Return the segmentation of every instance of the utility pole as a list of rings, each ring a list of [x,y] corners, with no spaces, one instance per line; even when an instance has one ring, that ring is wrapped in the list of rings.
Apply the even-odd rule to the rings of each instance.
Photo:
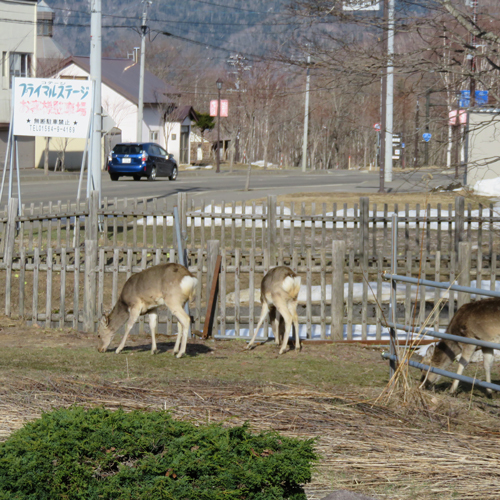
[[[306,172],[307,165],[308,133],[308,126],[309,104],[309,97],[310,75],[310,55],[308,55],[307,62],[306,84],[305,99],[305,104],[304,127],[303,140],[302,163],[302,172]]]
[[[380,138],[380,142],[379,149],[380,158],[379,187],[379,193],[385,193],[385,159],[386,151],[385,147],[386,135],[386,116],[385,112],[386,104],[386,88],[387,90],[386,83],[387,83],[385,75],[383,73],[381,80],[381,130],[379,134]]]
[[[137,142],[142,142],[143,106],[144,108],[144,83],[145,61],[145,49],[147,29],[147,10],[151,2],[150,0],[142,0],[143,6],[143,15],[141,29],[141,39],[140,62],[139,96],[138,103],[137,132]]]
[[[470,55],[470,69],[471,73],[470,82],[470,107],[475,107],[475,99],[476,81],[475,77],[476,67],[476,59],[475,55],[476,45],[476,36],[472,34],[471,39],[472,52]],[[474,26],[477,26],[477,6],[478,0],[472,0],[473,10],[473,22]]]
[[[217,146],[216,169],[216,173],[220,173],[220,105],[221,99],[220,99],[222,84],[222,82],[219,78],[216,82],[217,87],[218,91],[217,114]]]
[[[387,93],[386,97],[385,144],[385,182],[392,182],[392,176],[393,162],[392,158],[393,154],[393,145],[392,141],[393,133],[393,113],[394,91],[394,26],[395,0],[388,0],[387,27]]]
[[[419,126],[419,97],[418,95],[416,100],[415,123],[415,134],[414,153],[414,157],[413,168],[417,168],[419,160],[419,131],[420,133]]]
[[[426,91],[426,95],[425,124],[425,132],[429,134],[430,126],[430,97],[431,91],[430,89]],[[424,146],[424,165],[427,166],[429,165],[429,141],[426,140]]]
[[[102,124],[101,101],[101,62],[102,54],[101,48],[102,44],[101,23],[102,19],[101,0],[91,0],[91,36],[90,59],[90,77],[94,84],[93,105],[92,130],[90,138],[89,157],[89,164],[87,186],[87,197],[90,197],[90,192],[94,190],[99,193],[99,202],[101,198],[101,150]]]

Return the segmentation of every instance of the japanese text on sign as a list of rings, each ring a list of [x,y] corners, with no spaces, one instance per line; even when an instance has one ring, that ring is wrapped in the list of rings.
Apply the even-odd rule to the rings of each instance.
[[[92,101],[91,82],[70,80],[26,78],[14,78],[14,135],[25,136],[40,136],[82,138],[87,137],[89,121],[92,113]]]

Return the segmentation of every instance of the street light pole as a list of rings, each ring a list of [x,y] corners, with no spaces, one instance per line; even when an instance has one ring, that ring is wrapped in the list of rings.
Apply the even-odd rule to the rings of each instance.
[[[222,82],[219,78],[216,82],[217,87],[218,91],[218,95],[217,116],[217,146],[216,167],[216,173],[220,173],[220,104],[221,100],[220,97],[222,85]]]

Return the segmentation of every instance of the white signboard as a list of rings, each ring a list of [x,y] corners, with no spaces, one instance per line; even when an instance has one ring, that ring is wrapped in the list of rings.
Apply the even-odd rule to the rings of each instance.
[[[29,78],[14,78],[14,127],[13,134],[17,136],[37,136],[75,138],[85,138],[88,134],[88,127],[92,112],[92,82],[88,80],[76,80]]]
[[[355,12],[360,11],[379,11],[381,3],[380,0],[345,0],[343,4],[343,11],[353,11]]]

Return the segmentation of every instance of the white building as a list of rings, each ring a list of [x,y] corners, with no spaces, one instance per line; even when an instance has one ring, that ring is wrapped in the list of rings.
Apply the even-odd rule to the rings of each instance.
[[[180,163],[190,163],[189,138],[192,123],[196,117],[190,106],[187,113],[185,107],[177,108],[176,103],[180,95],[177,90],[149,72],[145,70],[144,86],[142,134],[142,141],[159,143]],[[104,139],[103,167],[108,152],[116,142],[135,142],[137,138],[137,125],[139,94],[139,83],[140,69],[139,64],[129,59],[102,58],[102,82],[101,99],[103,111],[114,121],[115,127]],[[84,140],[62,141],[51,141],[49,160],[51,166],[55,165],[55,157],[60,154],[61,148],[65,148],[65,168],[80,169],[84,144]],[[52,77],[56,78],[82,80],[90,77],[90,58],[73,56],[64,61],[62,68]],[[37,164],[41,167],[43,163],[44,140],[37,141]]]
[[[12,77],[34,77],[36,72],[37,12],[37,0],[0,0],[0,9],[2,13],[0,17],[0,31],[2,35],[0,39],[0,44],[2,72],[2,81],[0,91],[0,158],[2,162],[5,156],[9,127],[11,119],[11,94]],[[20,138],[19,157],[20,167],[34,167],[35,142],[33,137]]]

